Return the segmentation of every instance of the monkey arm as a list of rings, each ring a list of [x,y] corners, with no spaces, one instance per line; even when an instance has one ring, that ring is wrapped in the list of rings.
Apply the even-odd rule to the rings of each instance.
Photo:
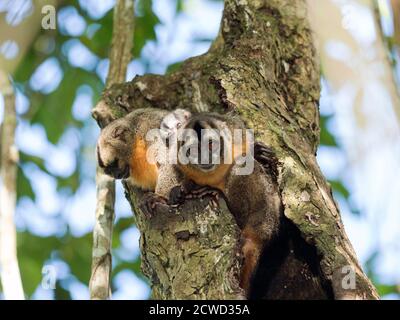
[[[156,194],[165,198],[169,200],[170,196],[171,190],[177,187],[180,187],[184,181],[182,174],[178,171],[175,165],[167,164],[161,164],[158,169],[158,176],[157,183],[155,191]]]

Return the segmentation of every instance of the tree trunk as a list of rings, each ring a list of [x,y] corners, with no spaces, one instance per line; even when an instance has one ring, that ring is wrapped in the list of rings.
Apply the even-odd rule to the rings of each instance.
[[[149,75],[137,77],[130,82],[114,86],[105,92],[101,103],[95,108],[94,116],[98,122],[104,124],[124,115],[135,108],[154,107],[167,109],[186,108],[195,111],[212,111],[223,113],[235,109],[250,128],[255,130],[256,138],[274,149],[280,162],[279,173],[279,185],[284,207],[284,215],[299,229],[304,241],[315,247],[320,258],[321,277],[330,285],[336,299],[350,298],[371,299],[378,298],[377,293],[360,267],[352,247],[345,233],[338,209],[331,191],[318,166],[315,155],[319,141],[319,117],[318,106],[320,87],[319,71],[307,18],[306,3],[301,0],[226,0],[219,34],[208,53],[185,61],[179,70],[167,76]],[[222,199],[218,210],[213,209],[207,202],[188,202],[178,211],[156,216],[151,220],[146,219],[136,206],[142,195],[140,191],[125,183],[127,197],[131,202],[141,234],[142,271],[151,281],[154,297],[164,299],[189,298],[196,299],[241,298],[243,295],[238,285],[238,275],[242,264],[239,252],[240,231]],[[348,265],[354,271],[356,287],[347,291],[343,287],[343,269]]]
[[[112,245],[112,241],[113,225],[115,217],[114,207],[115,203],[115,183],[114,179],[106,175],[98,165],[96,171],[97,202],[96,209],[96,221],[93,232],[93,240],[92,259],[91,276],[89,286],[91,299],[97,300],[99,299],[103,300],[111,297],[111,281],[112,259],[111,251]],[[133,45],[134,23],[134,0],[119,0],[116,4],[114,9],[112,42],[110,53],[110,66],[106,82],[106,89],[114,83],[123,82],[126,78],[127,67],[131,58],[131,53]]]

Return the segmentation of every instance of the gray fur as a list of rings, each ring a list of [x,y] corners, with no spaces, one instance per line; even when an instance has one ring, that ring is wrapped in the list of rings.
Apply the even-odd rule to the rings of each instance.
[[[103,129],[98,140],[97,148],[98,164],[104,169],[105,173],[117,179],[129,177],[129,170],[130,160],[132,156],[132,149],[135,138],[140,137],[145,140],[148,132],[153,129],[161,129],[161,133],[171,136],[175,135],[178,128],[186,123],[190,116],[190,112],[183,109],[178,109],[172,112],[160,109],[150,108],[144,109],[137,109],[122,118],[115,120]],[[150,191],[154,191],[159,195],[163,197],[167,197],[171,188],[179,184],[180,176],[176,169],[173,165],[162,163],[162,158],[164,155],[161,151],[156,157],[159,161],[158,165],[159,173],[156,189]],[[149,147],[152,146],[159,150],[163,150],[165,141],[159,139],[149,143]]]

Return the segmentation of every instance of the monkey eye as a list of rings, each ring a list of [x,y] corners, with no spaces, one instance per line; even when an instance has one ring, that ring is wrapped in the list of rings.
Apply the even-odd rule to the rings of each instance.
[[[181,127],[181,123],[177,123],[177,128],[180,128]]]
[[[218,141],[214,139],[210,139],[208,142],[208,147],[209,151],[215,152],[216,151],[219,149],[219,141]]]

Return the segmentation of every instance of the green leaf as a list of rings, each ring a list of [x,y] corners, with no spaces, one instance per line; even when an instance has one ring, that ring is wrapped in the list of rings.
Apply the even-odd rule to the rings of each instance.
[[[57,191],[59,191],[65,189],[70,189],[72,193],[75,193],[78,189],[80,185],[80,174],[79,170],[75,170],[74,173],[67,177],[66,178],[62,177],[57,177]]]
[[[25,293],[29,296],[33,294],[37,287],[41,283],[42,277],[42,269],[45,263],[50,257],[51,253],[59,246],[60,241],[55,237],[42,237],[36,236],[27,232],[19,232],[17,235],[17,246],[18,258],[22,281]]]
[[[19,199],[25,196],[33,200],[37,199],[36,198],[35,192],[34,192],[29,180],[24,173],[20,166],[18,167],[17,178],[17,198]]]
[[[141,261],[140,256],[139,258],[132,262],[122,262],[115,266],[112,271],[112,278],[114,278],[118,273],[122,271],[127,270],[134,272],[135,274],[143,279],[146,278],[142,275],[141,268]]]
[[[114,225],[113,234],[112,244],[113,248],[117,248],[121,246],[120,236],[122,232],[126,230],[134,225],[134,221],[132,216],[128,218],[122,218],[118,219],[117,223]]]
[[[379,295],[382,296],[394,293],[397,294],[399,294],[400,292],[399,287],[396,285],[377,284],[376,284],[376,287]]]
[[[90,50],[99,57],[103,59],[108,58],[109,52],[111,44],[113,25],[113,10],[110,10],[106,15],[96,22],[100,27],[96,30],[93,36],[90,39],[87,34],[84,35],[79,38],[82,43]]]
[[[152,10],[152,0],[139,0],[137,7],[138,7],[137,12],[138,11],[135,17],[134,42],[133,51],[133,55],[135,58],[140,56],[141,51],[145,44],[149,40],[156,40],[155,26],[160,23],[158,18]]]
[[[341,181],[335,180],[329,180],[329,182],[333,190],[341,195],[346,199],[350,196],[350,192],[347,189],[343,184]]]
[[[184,8],[183,1],[184,0],[177,0],[176,3],[176,13],[178,13],[182,12]]]
[[[32,47],[18,65],[17,69],[14,72],[14,81],[17,82],[23,83],[28,81],[35,70],[47,57],[46,55],[37,53]]]
[[[76,238],[71,236],[67,236],[67,237],[63,239],[62,245],[59,250],[60,258],[66,262],[69,266],[73,275],[75,275],[78,280],[84,283],[89,283],[91,269],[92,249],[92,235],[93,234],[89,233],[81,237]]]
[[[320,143],[321,145],[332,146],[338,146],[337,142],[334,136],[328,131],[327,126],[327,122],[329,121],[330,117],[326,116],[321,116],[320,119],[320,126],[321,130],[320,139]]]
[[[44,162],[44,159],[43,159],[39,157],[27,154],[23,152],[20,152],[20,162],[24,164],[29,163],[33,163],[43,171],[50,175],[52,174],[46,169]]]
[[[169,74],[179,69],[182,64],[182,62],[178,62],[176,63],[170,64],[167,69],[166,73]]]
[[[42,95],[41,98],[31,102],[32,104],[31,123],[39,123],[43,125],[46,131],[47,137],[51,143],[56,144],[69,125],[70,126],[81,127],[82,123],[74,119],[72,115],[72,106],[75,99],[77,89],[83,84],[87,84],[91,85],[96,93],[99,91],[100,81],[96,74],[90,73],[82,69],[69,67],[64,67],[64,74],[63,79],[57,89],[48,95]]]

